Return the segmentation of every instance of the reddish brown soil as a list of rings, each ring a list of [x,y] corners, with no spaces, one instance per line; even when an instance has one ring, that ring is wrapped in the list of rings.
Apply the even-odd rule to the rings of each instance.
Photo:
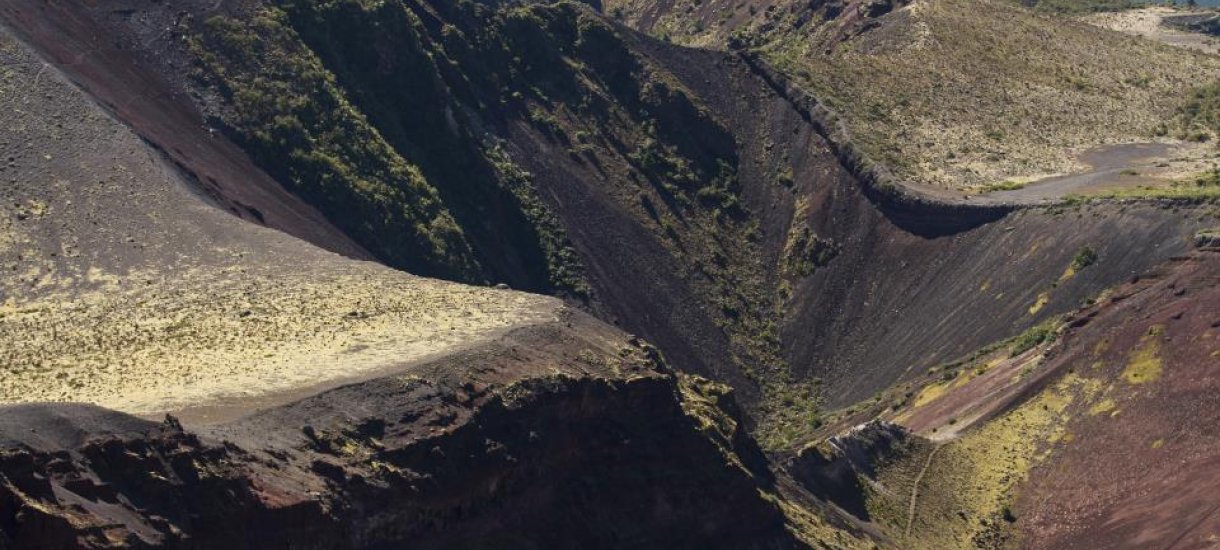
[[[1024,546],[1030,548],[1215,548],[1220,534],[1220,455],[1220,401],[1216,397],[1220,387],[1220,252],[1203,252],[1177,260],[1154,274],[1119,289],[1110,300],[1083,314],[1084,325],[1071,330],[1053,364],[1059,369],[1070,368],[1082,376],[1113,380],[1113,385],[1091,401],[1077,404],[1066,429],[1072,440],[1056,443],[1049,460],[1032,470],[1016,509]],[[1158,355],[1163,371],[1158,379],[1132,385],[1121,375],[1141,349],[1159,343]],[[1104,398],[1113,401],[1113,410],[1088,411]]]

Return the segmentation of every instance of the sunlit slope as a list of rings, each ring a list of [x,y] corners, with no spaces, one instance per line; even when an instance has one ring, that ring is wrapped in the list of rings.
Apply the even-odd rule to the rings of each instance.
[[[279,232],[248,223],[216,207],[161,156],[6,34],[0,45],[8,63],[0,89],[5,151],[0,229],[0,262],[6,274],[0,281],[0,402],[87,401],[129,412],[154,413],[222,398],[252,397],[361,376],[477,342],[514,326],[548,320],[558,303],[545,298],[424,279],[327,252]]]
[[[1162,139],[1168,122],[1191,88],[1220,75],[1219,58],[1105,30],[1058,14],[1028,9],[1004,0],[943,0],[851,2],[841,6],[778,1],[734,6],[719,2],[690,3],[679,1],[668,3],[608,2],[606,10],[651,33],[698,46],[755,48],[768,60],[843,114],[855,140],[874,160],[890,166],[901,179],[942,188],[967,189],[1010,181],[1019,182],[1082,168],[1077,155],[1097,145]]]

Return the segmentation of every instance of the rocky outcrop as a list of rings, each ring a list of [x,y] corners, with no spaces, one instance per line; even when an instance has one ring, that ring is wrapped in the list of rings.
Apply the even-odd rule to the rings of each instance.
[[[179,548],[385,548],[409,544],[414,548],[551,548],[692,547],[783,548],[804,546],[786,531],[784,515],[758,491],[772,484],[755,446],[748,458],[737,453],[752,446],[741,431],[712,429],[706,422],[711,414],[723,425],[738,425],[729,396],[720,395],[728,410],[716,408],[705,394],[680,389],[677,379],[652,348],[581,315],[549,327],[519,331],[500,343],[436,362],[408,374],[344,387],[220,426],[187,429],[171,417],[159,425],[90,407],[34,405],[7,408],[0,432],[0,539],[22,548],[174,547]]]
[[[866,504],[867,492],[864,485],[871,479],[875,479],[878,465],[909,453],[912,447],[919,444],[920,439],[901,426],[883,421],[871,421],[829,438],[823,442],[804,447],[786,462],[785,469],[801,486],[820,498],[833,503],[858,518],[866,521],[870,519]]]
[[[1199,249],[1209,249],[1211,250],[1220,249],[1220,229],[1209,229],[1196,232],[1194,239],[1194,246]]]

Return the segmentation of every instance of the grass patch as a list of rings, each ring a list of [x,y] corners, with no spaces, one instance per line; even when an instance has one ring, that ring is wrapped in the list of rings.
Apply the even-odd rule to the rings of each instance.
[[[1094,416],[1112,411],[1117,407],[1113,399],[1107,398],[1090,407],[1088,412],[1090,416]]]
[[[926,387],[920,391],[913,404],[914,407],[920,407],[934,401],[943,395],[948,390],[948,384],[944,383],[938,383]]]
[[[1130,384],[1137,385],[1156,381],[1162,375],[1163,367],[1160,355],[1161,337],[1164,331],[1164,325],[1154,325],[1141,339],[1139,346],[1130,354],[1126,368],[1122,371],[1122,377]]]
[[[1091,246],[1085,246],[1078,251],[1071,262],[1071,268],[1077,271],[1079,271],[1095,264],[1098,258],[1096,251]]]
[[[799,277],[809,276],[819,267],[823,267],[829,264],[841,251],[841,246],[829,239],[821,237],[802,224],[796,224],[790,229],[784,252],[785,265],[789,273]]]
[[[1009,180],[997,183],[989,184],[982,186],[981,191],[984,193],[1018,190],[1026,187],[1027,183],[1018,182]]]
[[[1096,262],[1098,257],[1096,251],[1089,246],[1085,246],[1079,250],[1073,258],[1071,262],[1059,279],[1060,284],[1072,278],[1084,269],[1088,268]]]
[[[1214,82],[1193,89],[1189,95],[1176,112],[1173,121],[1176,131],[1176,138],[1198,142],[1214,140],[1220,136],[1220,82]]]
[[[1115,199],[1154,199],[1158,198],[1196,200],[1211,200],[1220,199],[1220,169],[1214,169],[1192,177],[1172,182],[1166,186],[1142,186],[1112,190],[1087,196],[1077,195],[1070,195],[1063,198],[1063,205],[1076,205],[1094,198]]]
[[[1146,6],[1148,2],[1137,0],[1038,0],[1033,4],[1038,11],[1069,15],[1081,15],[1091,13],[1126,10]]]
[[[1050,340],[1055,335],[1058,324],[1058,319],[1052,319],[1030,328],[1020,335],[1013,339],[1010,351],[1010,356],[1015,357],[1024,353],[1029,350]]]
[[[1048,304],[1050,300],[1049,292],[1043,292],[1037,296],[1035,303],[1028,308],[1028,313],[1032,315],[1036,314]]]

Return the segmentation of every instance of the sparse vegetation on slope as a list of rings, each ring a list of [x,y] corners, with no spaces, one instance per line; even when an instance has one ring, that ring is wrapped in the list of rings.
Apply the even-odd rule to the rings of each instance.
[[[1173,122],[1173,132],[1178,138],[1196,141],[1213,141],[1220,140],[1220,81],[1194,88],[1185,102],[1177,109]]]
[[[1220,169],[1214,169],[1191,177],[1171,181],[1164,185],[1137,186],[1112,190],[1105,190],[1093,193],[1087,197],[1072,195],[1065,198],[1067,203],[1078,203],[1091,199],[1101,198],[1156,199],[1174,199],[1186,202],[1215,203],[1220,200]]]
[[[189,44],[202,69],[198,76],[227,100],[220,117],[263,168],[322,211],[329,218],[388,263],[422,274],[474,281],[481,279],[479,267],[462,231],[418,169],[400,157],[352,104],[316,56],[306,48],[288,25],[282,11],[266,7],[243,19],[215,15],[202,23],[201,31]]]
[[[197,269],[167,278],[155,273],[146,274],[135,288],[126,290],[113,283],[75,300],[61,293],[15,306],[0,306],[0,339],[9,342],[0,353],[0,403],[31,401],[85,401],[132,413],[153,414],[190,407],[198,403],[232,401],[259,395],[286,392],[328,381],[373,375],[398,365],[489,338],[517,325],[543,322],[549,314],[542,298],[415,278],[372,265],[328,273],[316,270],[277,275],[236,266],[225,269]]]
[[[1047,15],[1006,0],[937,0],[852,3],[846,6],[784,2],[742,13],[716,2],[649,7],[627,0],[608,2],[609,13],[621,7],[628,22],[681,43],[727,48],[731,44],[753,49],[843,115],[857,145],[873,160],[891,168],[899,178],[951,188],[976,188],[987,184],[1079,169],[1075,154],[1094,145],[1151,140],[1159,125],[1170,118],[1190,85],[1220,75],[1220,59],[1113,33],[1058,15]],[[690,22],[716,10],[731,14],[722,27],[693,29]],[[1057,6],[1084,6],[1077,2],[1061,2]]]
[[[1201,75],[1218,75],[1220,60],[1114,34],[1068,20],[1050,20],[1008,3],[989,1],[934,0],[919,2],[885,17],[878,27],[840,44],[788,38],[764,47],[767,56],[842,112],[860,145],[873,157],[893,168],[902,177],[944,186],[970,186],[1015,178],[1070,171],[1076,164],[1073,151],[1104,143],[1146,140],[1177,105],[1184,86]]]
[[[304,52],[312,66],[291,68],[316,70],[334,94],[340,94],[381,145],[371,161],[408,163],[460,229],[481,277],[489,278],[510,268],[531,271],[524,279],[529,288],[590,299],[598,294],[565,227],[584,212],[554,210],[555,189],[543,190],[527,166],[540,160],[521,151],[521,141],[537,141],[552,179],[555,163],[571,162],[590,177],[607,179],[600,192],[657,241],[693,290],[711,326],[725,333],[728,353],[715,358],[717,369],[728,368],[761,387],[766,402],[759,428],[789,434],[765,441],[786,442],[817,427],[818,385],[793,379],[781,357],[776,318],[781,296],[768,292],[758,222],[743,202],[737,144],[733,133],[690,90],[601,19],[578,5],[520,6],[489,10],[468,1],[434,6],[436,14],[396,1],[373,4],[350,1],[327,3],[284,1],[259,13],[256,22],[279,29],[244,38],[232,60],[220,57],[226,44],[200,41],[193,52],[211,69],[208,82],[231,81],[233,86],[297,86],[290,74],[273,73],[257,78],[240,70],[256,64],[250,53],[277,48]],[[830,261],[839,246],[806,230],[793,238],[789,270],[802,277]],[[248,118],[232,125],[241,133],[265,118],[276,119],[275,103],[232,106],[232,110],[248,109]],[[211,27],[248,29],[251,24],[228,19],[205,24],[205,38]],[[326,117],[304,117],[309,132],[325,132]],[[426,23],[434,16],[450,22],[440,27]],[[302,148],[325,148],[326,144],[309,142]],[[601,246],[586,238],[583,247]]]
[[[1073,15],[1097,12],[1112,11],[1119,11],[1139,7],[1149,3],[1143,0],[1031,0],[1022,2],[1027,5],[1030,3],[1039,10],[1056,13]]]

